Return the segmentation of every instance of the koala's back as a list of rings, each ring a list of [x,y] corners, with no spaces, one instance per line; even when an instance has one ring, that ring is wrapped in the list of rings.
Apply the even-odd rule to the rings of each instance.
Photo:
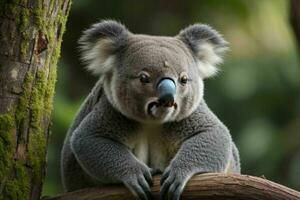
[[[100,79],[95,85],[91,92],[87,97],[81,106],[72,124],[68,130],[64,143],[62,151],[61,163],[61,167],[62,181],[65,189],[72,191],[71,190],[81,189],[79,188],[88,187],[94,185],[94,181],[91,180],[91,177],[88,177],[82,169],[79,164],[71,150],[70,141],[71,136],[74,131],[85,117],[91,112],[94,106],[99,100],[103,96],[102,86],[102,82]],[[71,183],[73,185],[67,185]]]
[[[86,115],[92,110],[94,106],[99,100],[102,96],[103,95],[102,86],[102,80],[100,79],[95,85],[90,93],[86,98],[82,104],[80,108],[78,113],[77,113],[75,118],[73,122],[68,131],[68,133],[71,132],[73,132],[81,122]]]

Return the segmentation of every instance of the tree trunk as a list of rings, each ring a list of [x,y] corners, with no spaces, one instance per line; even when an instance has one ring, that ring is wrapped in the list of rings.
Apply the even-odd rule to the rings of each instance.
[[[209,174],[205,174],[194,176],[188,183],[182,195],[182,200],[198,200],[202,199],[207,200],[277,200],[300,200],[300,192],[291,189],[267,180],[265,179],[251,176],[235,174],[225,174],[211,173]],[[131,193],[124,186],[106,186],[108,187],[96,188],[90,188],[67,193],[51,198],[42,198],[42,200],[120,200],[118,199],[126,200],[133,200],[135,199]],[[159,199],[159,177],[154,177],[154,184],[152,188],[152,193],[155,199]]]
[[[70,0],[1,0],[0,3],[0,199],[9,200],[36,200],[40,198],[41,189],[45,174],[46,160],[46,152],[49,133],[50,116],[52,108],[52,102],[56,78],[56,67],[58,58],[60,54],[60,48],[67,17],[70,7]]]
[[[300,0],[291,0],[290,3],[290,20],[292,27],[293,28],[297,43],[299,51],[300,49]]]

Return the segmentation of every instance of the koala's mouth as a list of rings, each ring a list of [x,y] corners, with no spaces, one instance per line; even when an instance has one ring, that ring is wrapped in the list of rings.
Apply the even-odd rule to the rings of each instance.
[[[151,116],[151,117],[158,118],[163,118],[169,114],[171,110],[176,110],[177,108],[177,103],[175,102],[163,102],[153,101],[149,103],[147,107],[147,114]]]
[[[156,108],[160,106],[158,102],[150,102],[147,107],[147,113],[152,116],[153,116],[153,112],[154,113]]]

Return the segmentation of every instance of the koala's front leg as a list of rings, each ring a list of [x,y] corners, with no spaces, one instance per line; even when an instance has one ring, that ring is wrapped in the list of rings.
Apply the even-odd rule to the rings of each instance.
[[[197,173],[216,172],[223,172],[230,159],[232,143],[231,138],[227,129],[221,125],[220,126],[208,128],[206,131],[198,133],[184,141],[176,155],[164,172],[161,179],[161,199],[175,200],[179,200],[181,194],[187,182],[191,177]]]
[[[122,131],[128,131],[123,121],[119,121],[121,117],[115,117],[114,120],[106,121],[111,119],[108,113],[101,114],[100,111],[94,110],[87,116],[75,130],[71,138],[71,148],[78,162],[85,172],[94,179],[99,181],[101,183],[124,183],[130,190],[134,194],[141,199],[145,199],[146,200],[151,199],[151,193],[150,186],[152,183],[152,178],[150,170],[146,165],[137,160],[125,145],[118,141],[108,138],[116,134],[122,134]]]

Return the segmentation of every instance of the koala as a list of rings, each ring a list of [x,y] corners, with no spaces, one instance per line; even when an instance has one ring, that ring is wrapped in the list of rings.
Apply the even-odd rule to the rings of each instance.
[[[215,75],[218,71],[217,65],[222,62],[222,56],[228,45],[221,35],[208,25],[196,24],[187,27],[173,37],[144,35],[131,33],[124,25],[112,20],[106,20],[95,24],[85,31],[79,42],[82,50],[82,58],[86,64],[88,70],[100,78],[83,103],[67,133],[63,146],[61,163],[62,179],[65,190],[72,191],[88,187],[123,183],[137,198],[147,200],[152,198],[151,192],[152,176],[157,173],[161,173],[161,199],[178,200],[188,181],[195,174],[212,172],[229,173],[240,173],[239,153],[226,126],[222,123],[208,107],[203,97],[204,89],[204,79]]]

